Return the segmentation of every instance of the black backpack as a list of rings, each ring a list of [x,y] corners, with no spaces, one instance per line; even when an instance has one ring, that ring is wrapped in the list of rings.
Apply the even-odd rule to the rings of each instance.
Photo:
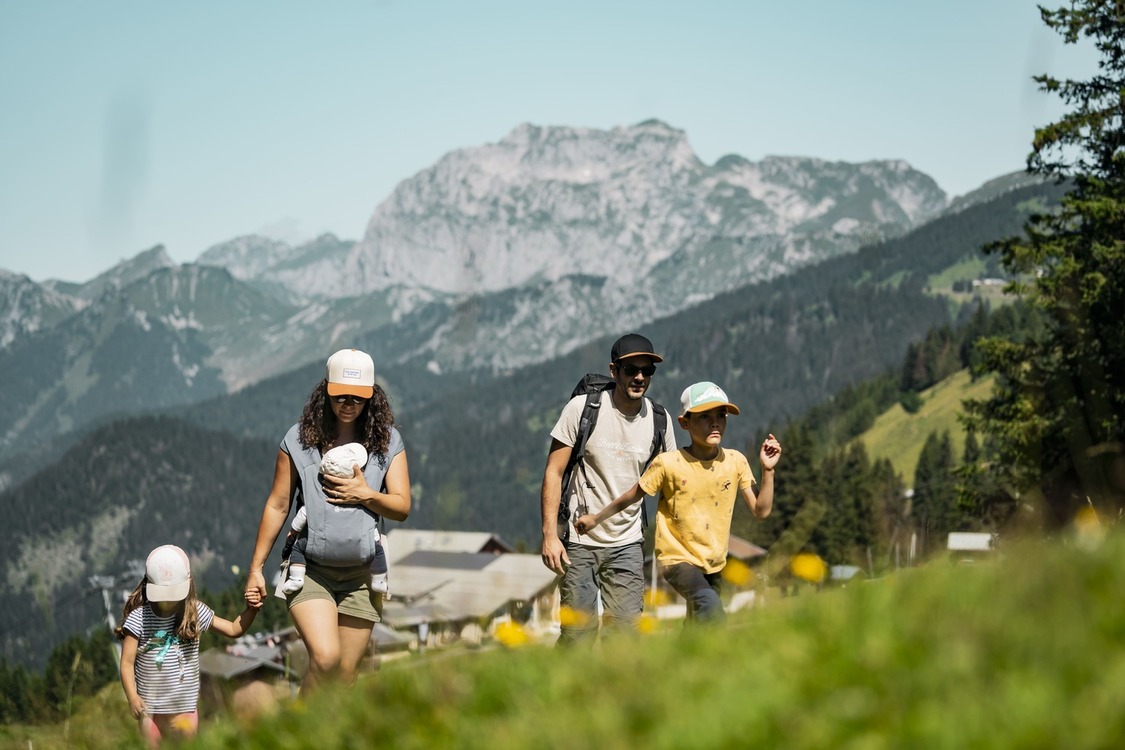
[[[574,444],[562,476],[558,515],[558,534],[565,543],[569,537],[569,499],[585,455],[586,443],[596,424],[601,404],[602,392],[615,388],[615,381],[608,376],[590,372],[580,380],[571,393],[571,399],[584,394],[586,398],[580,418]],[[664,407],[649,399],[653,414],[654,432],[650,454],[645,463],[646,468],[657,455],[665,450],[665,436],[668,418]],[[647,513],[642,501],[642,511],[643,525],[647,527]]]

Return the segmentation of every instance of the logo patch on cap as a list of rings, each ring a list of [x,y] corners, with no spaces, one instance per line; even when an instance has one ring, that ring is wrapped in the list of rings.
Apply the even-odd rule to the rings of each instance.
[[[343,368],[343,377],[357,378],[357,379],[361,377],[361,372],[359,369],[349,368]]]

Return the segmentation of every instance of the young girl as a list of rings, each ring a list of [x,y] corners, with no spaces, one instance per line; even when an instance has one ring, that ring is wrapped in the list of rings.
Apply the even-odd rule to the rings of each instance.
[[[174,733],[182,737],[194,736],[198,725],[197,704],[200,684],[199,667],[199,637],[210,628],[231,638],[244,635],[262,604],[256,593],[247,592],[247,607],[233,622],[216,616],[210,608],[197,600],[187,555],[176,545],[164,545],[152,551],[146,560],[146,575],[125,603],[121,626],[114,632],[122,641],[120,676],[130,709],[150,747],[157,747],[163,738]]]

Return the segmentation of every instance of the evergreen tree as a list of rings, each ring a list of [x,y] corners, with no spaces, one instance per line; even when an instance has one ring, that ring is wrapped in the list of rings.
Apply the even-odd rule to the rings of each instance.
[[[963,449],[962,465],[975,465],[979,459],[981,454],[981,450],[974,430],[970,429],[967,432]]]
[[[844,485],[851,500],[853,523],[851,534],[852,561],[861,564],[865,562],[868,551],[879,543],[877,514],[879,478],[871,464],[864,445],[857,441],[846,449],[843,457]]]
[[[782,556],[813,548],[813,536],[827,510],[826,499],[830,490],[823,478],[818,463],[815,459],[815,447],[810,431],[796,423],[788,425],[780,434],[784,450],[784,468],[779,470],[775,478],[775,502],[770,516],[762,521],[753,520],[741,502],[736,506],[739,510],[732,525],[735,533]]]
[[[857,522],[854,505],[846,487],[842,453],[837,452],[828,456],[820,465],[819,472],[824,484],[829,490],[824,502],[825,510],[823,517],[813,530],[810,539],[811,545],[825,561],[831,564],[850,562],[853,530]]]
[[[90,637],[74,636],[60,644],[52,651],[45,670],[43,687],[45,700],[50,709],[58,715],[65,716],[72,708],[74,700],[93,694],[102,686],[118,678],[118,670],[108,632],[101,627]]]
[[[989,306],[985,304],[973,305],[971,314],[960,334],[960,342],[959,356],[961,368],[973,368],[980,359],[976,349],[976,342],[987,334],[991,323],[991,318]]]
[[[929,434],[921,452],[915,472],[913,504],[912,512],[919,535],[922,553],[934,552],[944,548],[947,534],[959,525],[953,470],[952,442],[948,430],[940,436],[935,433]]]
[[[902,480],[888,459],[878,459],[871,468],[871,479],[873,510],[873,515],[879,547],[885,550],[885,564],[888,568],[894,560],[896,546],[903,544],[909,536],[908,511],[909,507]]]
[[[1086,80],[1058,80],[1046,74],[1036,77],[1042,91],[1058,95],[1070,109],[1059,121],[1036,130],[1028,170],[1073,185],[1059,211],[1034,215],[1026,225],[1026,235],[991,245],[1009,271],[1028,281],[1011,285],[1030,305],[1043,312],[1048,323],[1042,335],[1023,341],[995,337],[982,346],[983,368],[998,374],[996,389],[990,398],[969,405],[970,424],[980,431],[993,450],[987,470],[993,474],[972,489],[979,493],[973,500],[981,515],[1022,503],[1039,508],[1043,525],[1054,527],[1066,523],[1087,499],[1103,512],[1116,513],[1125,505],[1125,322],[1125,190],[1125,53],[1125,5],[1097,0],[1077,0],[1065,7],[1040,11],[1045,24],[1072,44],[1087,39],[1100,52],[1099,73]]]
[[[42,680],[30,673],[21,665],[11,665],[5,660],[0,662],[0,724],[30,723],[46,717],[46,711],[42,701]]]

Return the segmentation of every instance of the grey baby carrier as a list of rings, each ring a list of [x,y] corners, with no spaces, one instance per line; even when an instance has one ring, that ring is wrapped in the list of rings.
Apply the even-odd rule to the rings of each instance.
[[[317,448],[303,448],[298,438],[298,426],[293,426],[284,438],[283,447],[293,460],[298,474],[298,482],[294,492],[295,502],[306,507],[307,524],[302,534],[308,535],[304,554],[310,561],[330,567],[344,567],[370,563],[376,552],[374,531],[380,520],[379,515],[360,505],[335,505],[327,501],[319,475],[321,456]],[[369,487],[383,489],[386,472],[392,457],[403,449],[400,434],[392,427],[387,453],[371,455],[363,471]]]

